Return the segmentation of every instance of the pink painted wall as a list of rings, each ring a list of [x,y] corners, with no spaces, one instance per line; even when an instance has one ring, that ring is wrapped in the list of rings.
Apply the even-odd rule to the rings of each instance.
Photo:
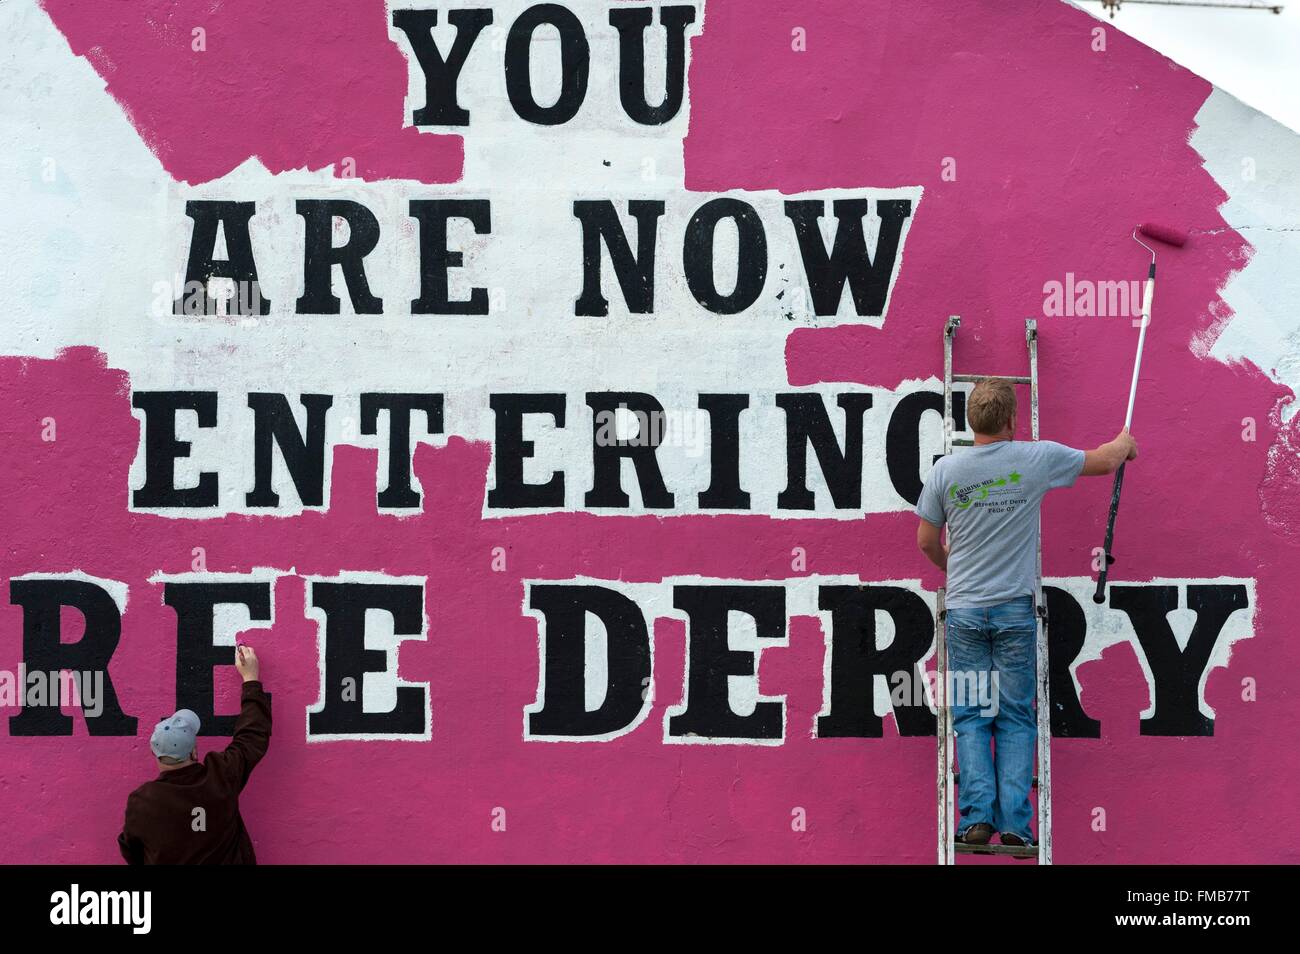
[[[139,738],[90,738],[78,717],[73,738],[15,738],[1,727],[0,861],[113,862],[125,795],[152,772],[145,738],[154,721],[174,709],[175,617],[151,575],[185,572],[200,545],[213,572],[295,567],[276,587],[274,630],[247,634],[261,652],[277,718],[272,748],[241,802],[262,862],[933,862],[933,737],[899,738],[888,719],[883,739],[814,739],[805,730],[822,706],[823,637],[814,618],[793,620],[788,647],[764,651],[762,691],[786,696],[788,736],[781,746],[671,746],[661,742],[663,710],[681,700],[684,626],[668,619],[654,625],[656,698],[650,718],[629,735],[603,744],[525,742],[520,722],[538,687],[537,622],[522,612],[523,580],[592,577],[644,582],[691,574],[741,580],[786,580],[793,546],[808,550],[808,573],[942,583],[914,547],[915,518],[905,511],[843,521],[734,516],[626,517],[566,514],[485,520],[480,514],[491,448],[452,437],[445,448],[419,447],[414,467],[423,486],[447,489],[439,505],[408,519],[375,513],[375,452],[345,446],[336,451],[330,511],[292,516],[180,520],[129,511],[126,475],[139,443],[127,375],[87,348],[46,359],[0,358],[0,504],[5,514],[0,576],[75,571],[131,583],[122,641],[110,669],[125,711],[140,718]],[[1289,788],[1300,767],[1294,680],[1300,648],[1287,634],[1298,609],[1295,423],[1283,427],[1273,407],[1287,392],[1254,366],[1230,366],[1192,354],[1192,338],[1225,317],[1219,291],[1251,249],[1217,211],[1226,198],[1188,141],[1210,85],[1108,27],[1105,55],[1089,48],[1096,20],[1062,3],[956,4],[940,0],[803,5],[770,0],[710,0],[690,54],[686,188],[696,191],[924,186],[885,325],[794,329],[785,343],[790,385],[845,381],[882,389],[941,372],[941,320],[960,313],[965,366],[995,370],[1023,356],[1023,318],[1040,310],[1043,282],[1073,273],[1140,278],[1145,262],[1127,235],[1137,221],[1161,220],[1195,232],[1187,249],[1165,255],[1135,427],[1143,458],[1127,473],[1116,580],[1253,578],[1253,632],[1208,679],[1203,696],[1216,718],[1213,737],[1139,736],[1148,690],[1133,644],[1116,645],[1077,671],[1084,708],[1103,725],[1100,739],[1057,739],[1054,750],[1055,851],[1058,863],[1300,861]],[[144,3],[103,10],[60,0],[43,5],[75,53],[86,56],[170,175],[190,183],[214,179],[255,155],[274,172],[357,155],[359,177],[453,181],[459,174],[459,141],[402,128],[406,64],[387,37],[382,2],[274,6],[229,0],[207,18],[231,36],[197,72],[176,10],[203,4]],[[427,576],[428,641],[403,644],[398,674],[430,685],[432,741],[306,743],[305,719],[319,692],[317,626],[303,615],[304,577],[355,569]],[[1041,319],[1044,435],[1081,447],[1109,439],[1121,422],[1135,334],[1123,319]],[[1083,481],[1045,505],[1047,577],[1085,576],[1102,534],[1110,483]],[[0,605],[0,668],[20,663],[21,609]],[[233,671],[218,678],[218,703],[233,712],[238,688]],[[508,572],[487,571],[496,546],[509,548]],[[42,443],[39,421],[56,417],[60,439]],[[1259,420],[1258,440],[1241,441],[1242,418]],[[494,807],[508,809],[508,831],[490,830]],[[808,831],[791,831],[793,807],[807,809]],[[807,30],[807,52],[791,51],[792,28]],[[1242,701],[1245,678],[1258,680],[1259,701]],[[956,158],[957,181],[941,178],[944,157]],[[1094,808],[1106,808],[1107,831],[1091,829]]]

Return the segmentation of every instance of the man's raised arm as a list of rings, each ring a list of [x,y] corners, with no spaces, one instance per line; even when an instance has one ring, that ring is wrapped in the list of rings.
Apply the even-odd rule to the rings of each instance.
[[[1126,426],[1113,440],[1100,445],[1094,449],[1085,451],[1085,458],[1081,476],[1096,476],[1114,473],[1124,461],[1135,459],[1138,453],[1137,445]]]
[[[231,741],[224,751],[215,755],[214,760],[229,780],[241,791],[253,769],[268,750],[272,726],[270,700],[260,683],[260,666],[252,647],[241,645],[237,647],[236,667],[243,679],[240,714],[237,720]]]

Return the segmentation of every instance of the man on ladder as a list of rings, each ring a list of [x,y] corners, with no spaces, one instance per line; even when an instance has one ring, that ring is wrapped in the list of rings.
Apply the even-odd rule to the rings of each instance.
[[[1079,475],[1107,475],[1138,453],[1126,427],[1115,439],[1089,451],[1038,439],[1037,323],[1027,321],[1030,376],[953,375],[951,346],[960,319],[950,318],[945,329],[945,454],[930,471],[917,504],[919,547],[947,576],[938,598],[940,860],[951,864],[955,851],[1007,854],[1050,862],[1050,725],[1047,696],[1046,611],[1041,592],[1040,502],[1049,489],[1071,486]],[[975,382],[965,408],[973,440],[952,439],[953,382]],[[1016,383],[1031,385],[1031,441],[1016,441]],[[1038,749],[1041,850],[1031,827],[1030,795]],[[958,787],[960,820],[951,838],[952,787]],[[952,773],[949,727],[955,732],[959,774]],[[989,845],[997,831],[1001,846]],[[953,445],[970,447],[953,455]],[[949,542],[940,541],[946,523]],[[1035,714],[1036,687],[1040,708]]]

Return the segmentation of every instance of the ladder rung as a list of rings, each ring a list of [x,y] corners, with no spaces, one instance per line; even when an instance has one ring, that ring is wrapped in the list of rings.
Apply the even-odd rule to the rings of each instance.
[[[960,772],[953,772],[953,778],[954,786],[958,785],[960,781]],[[1039,784],[1038,776],[1036,774],[1032,777],[1031,784],[1032,787],[1037,788]]]
[[[1009,375],[958,374],[952,374],[952,381],[962,383],[974,383],[984,379],[1001,380],[1021,384],[1031,384],[1033,379],[1029,376]]]
[[[981,845],[974,845],[954,841],[954,848],[957,853],[997,855],[1002,855],[1023,858],[1036,858],[1038,854],[1038,848],[1034,846]]]

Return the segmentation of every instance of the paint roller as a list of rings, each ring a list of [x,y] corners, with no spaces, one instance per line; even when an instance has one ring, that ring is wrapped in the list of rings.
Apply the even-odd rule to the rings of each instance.
[[[1150,320],[1154,292],[1156,269],[1156,254],[1154,249],[1139,238],[1139,234],[1155,241],[1174,247],[1184,247],[1188,237],[1186,233],[1163,225],[1143,223],[1137,226],[1133,232],[1132,238],[1152,255],[1143,297],[1139,337],[1131,382],[1124,428],[1128,429],[1131,424],[1146,330]],[[1104,555],[1093,600],[1099,604],[1105,602],[1105,589],[1109,566],[1115,560],[1111,552],[1116,517],[1119,504],[1126,461],[1116,470],[1103,549]]]

